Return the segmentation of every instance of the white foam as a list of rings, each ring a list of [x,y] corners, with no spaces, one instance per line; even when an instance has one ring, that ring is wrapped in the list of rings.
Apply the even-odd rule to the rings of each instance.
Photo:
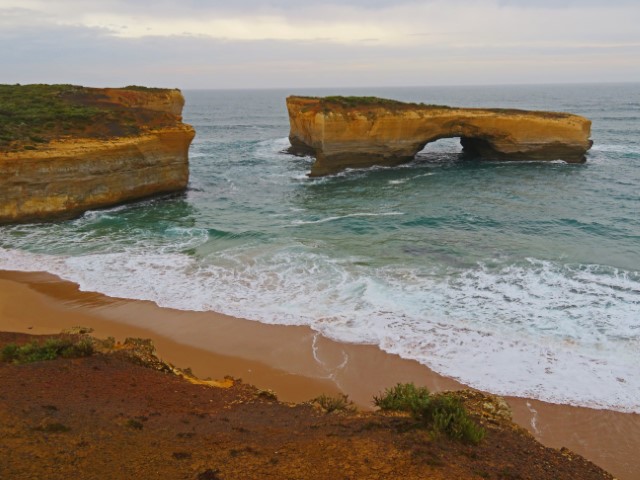
[[[426,173],[409,176],[405,178],[393,180],[389,180],[388,184],[391,185],[400,185],[411,181],[416,179],[434,175],[434,173],[432,172],[428,172]]]
[[[354,213],[345,215],[328,217],[316,220],[294,220],[291,224],[291,226],[295,226],[311,224],[315,224],[324,223],[347,218],[362,217],[373,217],[396,216],[403,215],[403,212],[387,212],[379,213],[363,212],[358,213]]]
[[[637,369],[640,347],[640,273],[589,265],[564,265],[531,259],[519,265],[490,268],[483,265],[460,271],[440,272],[406,268],[373,269],[359,265],[358,258],[333,259],[293,245],[289,248],[263,246],[252,249],[239,248],[202,260],[179,253],[144,250],[67,257],[28,253],[0,248],[0,268],[27,271],[48,271],[79,284],[81,289],[101,292],[111,296],[149,300],[163,306],[187,310],[212,310],[268,323],[309,325],[325,336],[347,342],[377,344],[386,351],[417,360],[441,373],[478,388],[500,394],[530,397],[553,402],[640,413],[640,376]]]

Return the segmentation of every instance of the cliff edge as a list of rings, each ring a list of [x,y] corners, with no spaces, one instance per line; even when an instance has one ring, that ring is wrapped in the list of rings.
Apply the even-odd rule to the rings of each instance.
[[[188,150],[195,133],[192,127],[183,123],[181,115],[185,100],[179,90],[136,87],[98,89],[68,85],[0,85],[0,224],[18,222],[49,220],[55,218],[76,216],[89,209],[106,207],[154,195],[184,190],[188,181]]]
[[[361,168],[376,165],[392,166],[410,161],[428,143],[443,138],[459,137],[464,150],[473,155],[502,160],[562,160],[572,163],[584,162],[587,150],[591,147],[590,132],[591,121],[581,116],[565,113],[503,109],[457,108],[435,105],[413,104],[371,97],[309,97],[289,96],[287,102],[290,124],[290,153],[316,156],[316,160],[309,176],[320,176],[335,173],[348,168]]]
[[[331,397],[323,395],[299,405],[280,402],[274,392],[257,388],[228,377],[220,381],[204,381],[157,358],[151,340],[129,338],[123,341],[91,339],[78,327],[62,335],[38,337],[0,331],[0,448],[3,454],[0,470],[1,478],[22,479],[45,478],[49,480],[74,478],[227,480],[232,479],[383,479],[480,480],[484,479],[575,480],[613,480],[613,476],[569,450],[546,448],[512,421],[508,405],[498,397],[468,390],[431,395],[404,383],[381,393],[386,405],[375,412],[357,411],[346,396]],[[451,425],[479,426],[486,434],[479,442],[471,442]],[[404,404],[422,405],[426,415],[416,416],[404,411]]]

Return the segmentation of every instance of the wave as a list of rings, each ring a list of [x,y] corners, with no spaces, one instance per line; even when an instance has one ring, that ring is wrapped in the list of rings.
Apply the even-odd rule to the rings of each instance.
[[[637,374],[637,352],[640,347],[640,273],[595,265],[568,265],[532,259],[516,264],[494,267],[478,264],[472,268],[433,270],[403,267],[371,268],[354,258],[335,259],[295,246],[276,249],[264,247],[256,249],[238,249],[216,254],[203,259],[179,253],[152,252],[91,254],[72,257],[28,253],[0,248],[0,268],[27,271],[47,271],[79,284],[82,290],[95,291],[116,297],[150,300],[159,305],[184,310],[215,311],[267,323],[308,325],[325,336],[341,341],[379,345],[385,351],[419,361],[439,373],[457,379],[468,385],[499,394],[530,397],[552,402],[640,413],[640,379]]]
[[[362,217],[374,217],[391,216],[395,216],[404,215],[404,212],[388,212],[378,213],[363,212],[359,213],[354,213],[345,215],[328,217],[316,220],[293,220],[290,226],[296,226],[312,224],[317,224],[335,221],[347,218]]]

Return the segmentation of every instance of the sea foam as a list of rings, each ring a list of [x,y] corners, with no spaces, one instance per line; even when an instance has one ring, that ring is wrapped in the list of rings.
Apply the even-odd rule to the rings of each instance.
[[[64,257],[0,249],[0,268],[27,271],[46,270],[79,284],[82,290],[95,291],[116,297],[150,300],[161,306],[185,310],[214,311],[274,324],[307,325],[326,336],[340,341],[374,344],[386,351],[421,362],[441,374],[453,377],[471,386],[500,394],[530,397],[560,403],[640,413],[640,379],[637,374],[640,291],[640,274],[596,265],[563,265],[531,259],[522,264],[493,269],[480,264],[474,268],[446,273],[407,268],[370,269],[359,266],[356,258],[339,261],[299,249],[238,251],[203,262],[182,253],[114,253]]]

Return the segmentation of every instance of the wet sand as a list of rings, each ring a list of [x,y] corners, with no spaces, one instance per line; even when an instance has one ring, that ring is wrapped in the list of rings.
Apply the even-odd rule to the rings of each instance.
[[[385,353],[374,346],[338,343],[321,336],[307,327],[273,326],[211,312],[190,312],[161,308],[150,302],[106,297],[100,294],[79,291],[78,286],[49,274],[0,271],[0,330],[37,334],[56,333],[65,328],[80,325],[94,328],[94,336],[105,338],[111,336],[123,341],[126,337],[148,337],[153,339],[161,358],[180,367],[190,367],[198,377],[220,378],[230,375],[264,389],[272,389],[285,401],[304,401],[323,393],[332,394],[343,392],[362,407],[370,409],[372,396],[399,382],[413,382],[436,391],[465,388],[462,384],[439,375],[416,362]],[[558,448],[564,446],[580,454],[624,480],[640,479],[640,415],[551,404],[530,399],[508,398],[516,422],[531,431],[542,444]]]

